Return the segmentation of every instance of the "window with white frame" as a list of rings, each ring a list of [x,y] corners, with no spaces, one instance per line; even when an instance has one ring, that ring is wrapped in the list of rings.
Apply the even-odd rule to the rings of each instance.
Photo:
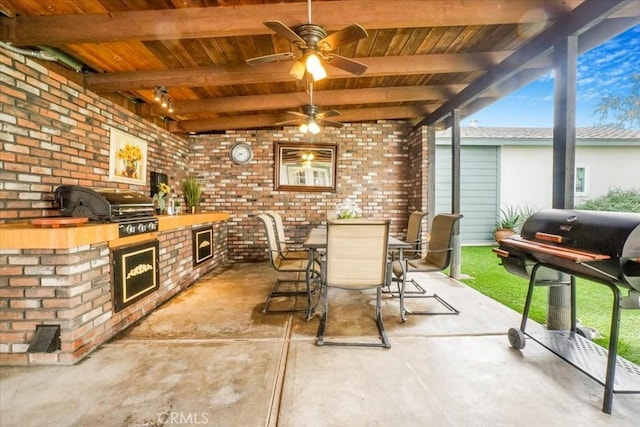
[[[588,192],[589,176],[589,166],[582,164],[577,164],[575,170],[575,196],[586,196]]]

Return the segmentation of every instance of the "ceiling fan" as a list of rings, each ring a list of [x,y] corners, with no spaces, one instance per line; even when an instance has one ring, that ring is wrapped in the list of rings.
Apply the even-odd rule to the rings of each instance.
[[[341,128],[344,126],[342,123],[326,119],[340,115],[339,111],[331,110],[320,112],[319,107],[313,104],[313,83],[309,84],[310,103],[302,106],[302,113],[294,111],[287,111],[286,114],[296,117],[297,118],[276,123],[275,126],[300,125],[299,131],[304,134],[309,132],[315,135],[320,132],[320,125],[337,128]]]
[[[301,54],[292,52],[280,53],[257,57],[246,60],[247,65],[254,65],[291,59],[298,56],[289,73],[300,81],[306,72],[312,75],[314,82],[326,77],[326,72],[322,64],[323,62],[356,75],[361,75],[367,70],[368,66],[352,59],[330,53],[341,45],[354,42],[367,36],[366,30],[358,24],[353,24],[329,35],[323,27],[312,23],[311,16],[311,0],[307,0],[308,12],[308,24],[303,24],[294,30],[279,21],[267,21],[263,24],[288,41],[297,45]]]

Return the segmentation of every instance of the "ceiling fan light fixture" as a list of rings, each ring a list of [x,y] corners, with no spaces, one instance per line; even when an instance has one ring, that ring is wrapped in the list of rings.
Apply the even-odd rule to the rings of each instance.
[[[309,128],[307,124],[305,123],[304,123],[300,125],[299,130],[301,133],[306,134],[308,132]]]
[[[302,80],[306,70],[305,65],[302,61],[296,61],[293,65],[290,71],[290,75],[299,80]]]
[[[320,128],[317,123],[313,120],[310,120],[308,126],[309,131],[314,135],[319,133],[320,132]]]
[[[316,53],[312,53],[307,56],[306,61],[306,68],[308,72],[312,74],[314,81],[318,81],[323,79],[327,77],[327,74],[318,57]]]

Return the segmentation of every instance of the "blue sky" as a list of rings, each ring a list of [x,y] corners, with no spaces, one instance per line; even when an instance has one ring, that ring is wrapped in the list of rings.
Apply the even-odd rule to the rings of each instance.
[[[630,74],[640,72],[640,24],[578,57],[576,127],[599,126],[599,116],[592,114],[603,95],[618,95],[627,93],[631,86]],[[478,126],[491,127],[497,126],[512,127],[553,127],[553,100],[554,82],[552,72],[527,85],[461,121],[463,126],[469,126],[472,120],[477,120]]]

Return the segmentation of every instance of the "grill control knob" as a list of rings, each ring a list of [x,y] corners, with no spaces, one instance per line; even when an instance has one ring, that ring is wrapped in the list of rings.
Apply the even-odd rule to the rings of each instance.
[[[130,224],[125,227],[125,230],[128,235],[134,234],[135,232],[135,226]]]
[[[146,225],[143,223],[139,223],[137,227],[139,233],[144,233],[146,230]]]

